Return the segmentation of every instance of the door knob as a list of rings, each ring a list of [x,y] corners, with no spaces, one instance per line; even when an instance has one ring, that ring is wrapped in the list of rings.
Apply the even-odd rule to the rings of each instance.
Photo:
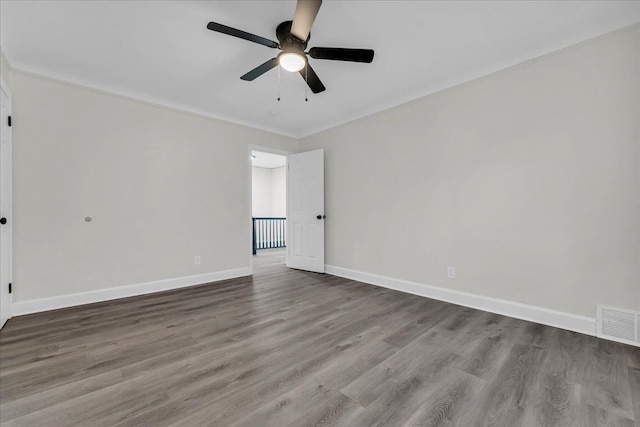
[[[7,223],[7,219],[5,217],[1,217],[3,218],[0,218],[0,224],[4,225],[5,224]]]
[[[327,217],[324,215],[317,215],[316,218],[319,220],[324,219]]]

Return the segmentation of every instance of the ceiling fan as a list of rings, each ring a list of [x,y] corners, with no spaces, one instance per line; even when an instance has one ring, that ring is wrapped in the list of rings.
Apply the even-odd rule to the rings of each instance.
[[[326,89],[308,61],[307,55],[315,59],[337,60],[355,62],[371,63],[374,56],[374,51],[370,49],[362,49],[319,47],[312,47],[307,53],[305,50],[310,38],[310,31],[323,0],[297,0],[293,21],[284,21],[276,27],[276,37],[279,43],[272,40],[214,22],[209,22],[207,29],[257,43],[272,48],[282,50],[278,55],[255,68],[242,76],[241,80],[252,81],[278,65],[287,71],[300,73],[313,93],[319,93]]]

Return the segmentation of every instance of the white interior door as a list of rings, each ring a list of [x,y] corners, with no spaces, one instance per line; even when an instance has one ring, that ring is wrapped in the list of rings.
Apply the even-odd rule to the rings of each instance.
[[[287,195],[287,266],[293,268],[324,273],[324,150],[315,150],[288,156]]]
[[[4,81],[0,80],[1,92],[0,90],[1,102],[0,112],[1,117],[0,136],[0,329],[11,316],[11,296],[9,292],[9,284],[12,279],[12,227],[11,168],[12,130],[8,120],[11,115],[11,95]]]

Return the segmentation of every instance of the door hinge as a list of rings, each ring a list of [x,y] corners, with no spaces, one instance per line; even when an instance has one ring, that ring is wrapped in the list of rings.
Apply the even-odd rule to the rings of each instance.
[[[12,292],[12,283],[9,283],[8,286],[8,291],[10,295]]]
[[[12,125],[12,117],[10,116],[8,116],[8,126],[11,127]]]

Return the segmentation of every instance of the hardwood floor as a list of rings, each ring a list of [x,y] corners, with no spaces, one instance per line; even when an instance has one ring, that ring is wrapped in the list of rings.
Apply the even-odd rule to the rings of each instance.
[[[296,426],[319,425],[362,426],[386,425],[391,426],[640,426],[640,349],[558,329],[397,292],[332,276],[285,269],[280,249],[256,255],[254,276],[179,290],[15,318],[0,332],[0,421],[3,426],[201,426]]]

